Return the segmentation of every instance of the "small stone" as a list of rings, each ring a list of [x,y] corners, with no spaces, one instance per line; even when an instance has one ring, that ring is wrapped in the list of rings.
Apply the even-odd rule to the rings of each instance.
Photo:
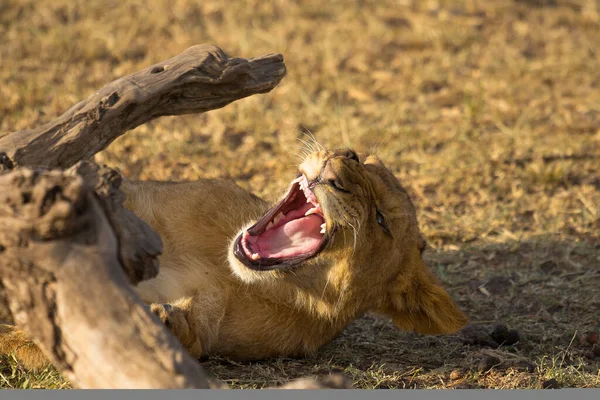
[[[506,326],[502,324],[497,324],[494,328],[490,335],[498,345],[511,346],[519,342],[520,338],[518,331],[514,330],[509,330]]]
[[[497,337],[498,338],[502,339],[503,337],[507,335],[509,330],[508,329],[505,324],[498,324],[494,326],[494,328],[490,334],[490,335],[495,341]]]
[[[590,332],[589,332],[585,335],[585,339],[588,344],[594,345],[598,343],[599,339],[599,333],[594,331]]]
[[[458,369],[454,369],[450,374],[450,379],[454,381],[462,378],[464,374],[462,370]]]
[[[481,372],[486,372],[490,370],[494,367],[502,363],[501,362],[497,357],[491,356],[487,356],[479,362],[478,367],[478,371]]]
[[[481,326],[469,324],[458,333],[460,337],[463,344],[480,346],[493,348],[497,347],[496,343],[490,338],[488,328]]]
[[[518,331],[516,330],[509,330],[508,335],[504,341],[504,345],[508,346],[512,346],[520,342],[520,335]]]
[[[543,389],[558,389],[559,387],[558,381],[556,379],[552,378],[548,380],[546,380],[540,381],[540,387]]]
[[[515,365],[519,370],[524,371],[530,373],[536,372],[535,371],[536,367],[535,364],[532,363],[528,361],[520,361]]]

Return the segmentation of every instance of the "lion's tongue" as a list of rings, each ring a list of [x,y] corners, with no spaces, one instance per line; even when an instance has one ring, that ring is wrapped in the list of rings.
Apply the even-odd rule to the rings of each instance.
[[[324,222],[321,217],[314,215],[292,220],[276,228],[267,230],[259,236],[249,236],[247,239],[253,252],[257,252],[261,258],[288,258],[300,255],[303,255],[315,250],[320,246],[323,236],[320,232],[320,225]]]

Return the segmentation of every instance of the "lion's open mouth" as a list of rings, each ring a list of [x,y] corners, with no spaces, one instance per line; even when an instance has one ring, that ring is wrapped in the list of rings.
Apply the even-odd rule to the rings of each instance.
[[[325,219],[321,208],[312,190],[314,183],[309,183],[303,174],[293,181],[290,190],[282,201],[269,211],[249,229],[238,236],[234,244],[234,255],[249,268],[259,270],[265,270],[289,267],[297,264],[318,254],[325,246],[327,239]]]

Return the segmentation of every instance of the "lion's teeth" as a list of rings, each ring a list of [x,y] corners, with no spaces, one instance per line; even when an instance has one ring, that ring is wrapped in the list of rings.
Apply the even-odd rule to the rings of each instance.
[[[309,216],[310,215],[318,212],[319,211],[317,207],[314,207],[310,209],[305,213],[305,216]]]
[[[249,235],[248,231],[244,231],[243,234],[243,239],[247,239]]]
[[[282,212],[278,213],[280,214],[277,214],[275,218],[274,218],[272,223],[275,224],[277,224],[284,216]]]
[[[251,260],[256,260],[260,259],[260,255],[257,253],[253,253],[251,257],[253,259]]]
[[[269,222],[269,223],[266,228],[267,230],[272,228],[274,226],[273,222]]]
[[[324,223],[320,226],[321,228],[320,233],[322,234],[326,233],[326,223]]]

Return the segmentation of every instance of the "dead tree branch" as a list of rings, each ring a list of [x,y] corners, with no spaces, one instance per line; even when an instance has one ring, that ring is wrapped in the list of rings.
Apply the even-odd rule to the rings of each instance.
[[[199,364],[187,354],[180,344],[149,311],[132,289],[119,260],[117,238],[99,200],[78,175],[58,171],[36,172],[26,168],[0,175],[0,274],[4,296],[0,305],[8,303],[10,316],[38,345],[67,379],[82,388],[207,388],[208,382]]]
[[[254,94],[269,92],[281,81],[286,72],[282,54],[273,54],[250,59],[230,58],[218,47],[210,45],[198,45],[189,48],[179,55],[112,82],[71,108],[58,118],[36,129],[14,132],[0,137],[0,152],[4,152],[17,166],[29,166],[51,168],[67,168],[82,160],[86,160],[109,145],[113,141],[127,131],[160,116],[200,113],[222,107],[234,101]]]
[[[82,177],[85,183],[97,196],[112,226],[119,244],[119,260],[130,282],[135,285],[141,281],[149,279],[158,274],[158,266],[157,257],[161,253],[162,245],[159,235],[148,225],[129,210],[122,206],[126,195],[119,189],[123,178],[115,171],[104,166],[101,167],[91,162],[81,161],[67,171],[71,174]]]

